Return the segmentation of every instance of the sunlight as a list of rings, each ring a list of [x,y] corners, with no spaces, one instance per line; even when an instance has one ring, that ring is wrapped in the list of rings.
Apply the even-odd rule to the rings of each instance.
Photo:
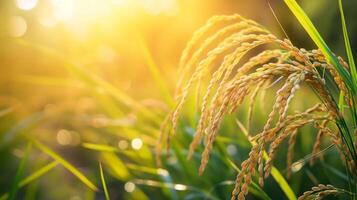
[[[36,6],[38,2],[38,0],[16,0],[16,3],[19,9],[26,10],[30,10],[34,8]]]

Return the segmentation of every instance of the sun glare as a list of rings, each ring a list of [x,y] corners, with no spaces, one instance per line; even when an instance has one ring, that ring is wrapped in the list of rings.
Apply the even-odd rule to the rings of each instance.
[[[34,8],[36,6],[38,2],[38,0],[16,0],[16,3],[19,9],[26,10],[30,10]]]

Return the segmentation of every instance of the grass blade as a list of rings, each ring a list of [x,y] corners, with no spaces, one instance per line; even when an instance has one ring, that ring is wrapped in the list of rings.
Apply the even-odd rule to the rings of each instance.
[[[7,199],[7,200],[11,200],[15,199],[17,191],[18,191],[19,187],[19,182],[21,178],[23,175],[25,167],[25,164],[27,160],[32,147],[32,144],[29,142],[27,145],[25,153],[22,159],[16,172],[15,178],[13,184],[12,182],[12,186],[10,190],[9,196]]]
[[[45,153],[51,157],[59,163],[68,170],[81,181],[87,186],[91,189],[95,191],[98,191],[97,187],[84,175],[71,164],[63,158],[48,147],[43,144],[37,140],[32,138],[30,138],[30,139],[38,149]]]
[[[99,163],[100,172],[101,180],[105,196],[106,200],[110,200],[110,199],[106,183],[102,167],[101,163]]]
[[[346,52],[348,59],[350,68],[350,72],[352,77],[353,82],[355,85],[356,88],[357,84],[357,73],[353,55],[351,47],[349,38],[346,24],[344,14],[342,2],[342,0],[340,0],[338,1],[341,18],[341,21],[343,33],[345,44]]]
[[[104,152],[117,152],[120,150],[116,148],[111,146],[101,144],[89,143],[83,143],[82,146],[87,149],[99,151]]]
[[[101,157],[102,158],[113,173],[114,177],[120,180],[128,180],[130,176],[130,174],[125,164],[124,163],[115,153],[111,152],[102,152]]]
[[[351,47],[349,38],[343,10],[342,0],[339,0],[338,3],[341,17],[341,21],[343,33],[345,44],[346,52],[348,59],[350,70],[350,71],[352,78],[353,86],[357,94],[357,73],[353,55]],[[352,95],[352,111],[354,126],[357,127],[357,115],[356,108],[355,97],[356,96]]]
[[[19,182],[19,187],[23,187],[31,182],[36,179],[43,175],[58,165],[58,162],[56,161],[52,161],[52,162],[44,166],[36,171]]]

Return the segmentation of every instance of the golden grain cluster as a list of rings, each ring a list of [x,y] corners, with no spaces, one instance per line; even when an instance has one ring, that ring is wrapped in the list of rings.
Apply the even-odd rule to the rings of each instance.
[[[318,71],[329,72],[341,92],[345,92],[345,102],[350,102],[347,89],[341,78],[319,50],[308,50],[296,48],[288,39],[279,39],[263,27],[252,20],[248,20],[238,15],[212,17],[205,25],[196,31],[183,52],[179,65],[179,70],[182,75],[179,80],[176,95],[177,104],[174,110],[170,115],[173,133],[164,132],[161,140],[169,142],[171,135],[175,134],[180,114],[191,91],[196,88],[197,100],[199,98],[200,116],[194,138],[189,148],[188,158],[190,158],[203,139],[205,147],[202,153],[199,175],[203,173],[209,160],[214,141],[219,131],[220,125],[226,114],[235,113],[245,99],[249,100],[248,121],[252,118],[252,109],[258,93],[267,89],[271,85],[278,81],[284,81],[276,93],[272,109],[268,116],[263,129],[257,133],[249,133],[255,143],[252,147],[248,157],[241,165],[241,172],[237,175],[235,187],[232,193],[232,199],[244,199],[248,192],[248,188],[252,181],[253,176],[257,173],[260,185],[264,185],[264,179],[269,177],[277,150],[284,140],[288,138],[287,166],[291,169],[298,130],[309,123],[319,130],[313,148],[313,154],[319,153],[322,136],[327,136],[338,149],[343,160],[347,161],[350,168],[355,166],[338,132],[329,125],[342,116],[330,93],[326,88],[325,78]],[[288,113],[288,108],[295,94],[303,83],[310,85],[322,102],[302,112]],[[324,186],[318,194],[320,196],[337,191],[329,186]],[[263,155],[267,149],[268,159],[264,160]],[[243,57],[248,54],[249,60],[242,62]],[[344,61],[340,59],[341,65],[348,67]],[[206,89],[202,89],[207,81]],[[303,196],[310,196],[306,192]],[[288,175],[292,174],[289,169]],[[257,54],[251,56],[252,52]],[[204,91],[201,98],[201,91]],[[313,158],[311,164],[315,162]]]

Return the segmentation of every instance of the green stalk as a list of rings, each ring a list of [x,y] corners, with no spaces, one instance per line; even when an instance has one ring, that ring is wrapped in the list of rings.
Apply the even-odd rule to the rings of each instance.
[[[343,33],[345,44],[346,52],[348,59],[350,70],[354,87],[356,90],[357,84],[357,73],[353,55],[351,47],[349,38],[346,24],[344,14],[342,2],[342,0],[338,0],[339,8],[341,17],[341,21]]]
[[[313,24],[309,18],[295,0],[284,0],[287,5],[292,12],[309,35],[314,42],[323,53],[331,64],[332,64],[341,76],[345,83],[350,90],[353,95],[356,91],[354,85],[353,87],[353,82],[349,73],[339,62],[337,57],[334,55],[325,42]]]
[[[353,55],[348,34],[347,28],[345,20],[342,2],[342,0],[339,0],[338,3],[341,17],[341,21],[344,39],[345,44],[346,52],[348,59],[350,70],[350,71],[352,78],[353,86],[356,92],[357,90],[357,73]],[[355,99],[355,95],[353,95],[351,96],[352,102],[352,106],[351,104],[352,109],[353,123],[355,129],[357,126],[357,116]]]

